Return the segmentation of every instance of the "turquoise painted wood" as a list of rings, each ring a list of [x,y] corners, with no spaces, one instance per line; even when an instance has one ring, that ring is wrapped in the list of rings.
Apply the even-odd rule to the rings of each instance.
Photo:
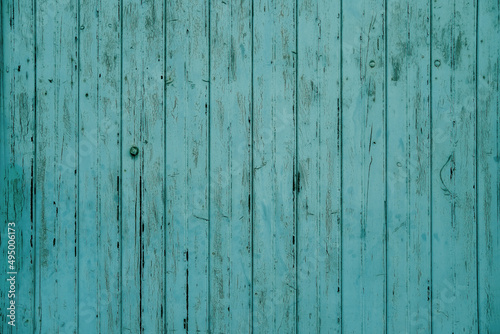
[[[35,259],[34,324],[35,330],[43,332],[74,331],[78,328],[79,312],[79,297],[78,290],[80,272],[79,249],[79,202],[80,196],[79,181],[81,177],[79,162],[82,158],[79,153],[79,117],[80,113],[78,88],[80,81],[79,43],[78,10],[77,2],[71,1],[63,1],[59,3],[53,1],[35,2],[36,14],[34,19],[35,31],[35,72],[34,76],[35,94],[34,104],[35,132],[34,205],[34,243]],[[22,220],[15,223],[22,226]],[[15,15],[9,18],[15,20]]]
[[[341,220],[342,232],[342,285],[341,289],[342,307],[342,316],[341,323],[342,331],[350,333],[360,333],[368,331],[386,331],[387,312],[386,308],[387,288],[387,208],[386,203],[387,191],[386,144],[387,146],[386,111],[387,104],[385,63],[386,39],[386,13],[383,1],[377,0],[344,2],[342,10],[342,56],[341,131],[341,161],[342,185],[341,194],[342,216]]]
[[[432,280],[431,217],[431,164],[432,154],[430,147],[432,140],[440,142],[441,138],[431,137],[430,75],[431,71],[430,34],[430,2],[404,2],[392,1],[387,4],[388,8],[387,74],[387,129],[387,199],[388,203],[387,218],[388,239],[387,244],[387,289],[392,292],[387,296],[387,311],[389,319],[393,319],[388,325],[388,331],[395,333],[416,332],[430,332],[433,321],[432,305],[434,301],[439,300],[431,295]]]
[[[300,186],[297,207],[297,278],[298,296],[297,311],[298,317],[297,332],[339,333],[342,316],[342,295],[340,290],[342,277],[341,208],[341,133],[340,129],[341,123],[340,99],[341,95],[341,4],[329,1],[300,1],[298,9],[298,88],[297,107],[298,113],[297,128],[299,129],[297,141],[298,169],[300,176]]]
[[[5,0],[0,2],[0,333],[459,333],[500,333],[500,6],[497,0],[410,1],[382,0],[337,1],[323,0],[142,0],[33,0],[28,2]]]

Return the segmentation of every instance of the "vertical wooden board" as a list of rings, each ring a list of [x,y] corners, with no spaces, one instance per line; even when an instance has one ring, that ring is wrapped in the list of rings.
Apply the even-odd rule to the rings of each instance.
[[[80,294],[78,302],[78,330],[88,332],[98,332],[97,306],[99,298],[96,287],[98,270],[98,260],[96,256],[100,236],[99,232],[99,208],[97,204],[99,194],[98,162],[100,157],[98,143],[100,144],[97,128],[100,120],[98,109],[98,85],[93,73],[95,71],[99,71],[97,63],[97,43],[96,39],[98,26],[96,17],[97,1],[93,0],[84,2],[79,4],[79,10],[80,14],[78,23],[80,28],[78,45],[80,58],[79,85],[78,97],[79,107],[79,136],[78,165],[80,174],[79,181],[79,213],[78,217],[79,227],[78,232],[80,245],[78,255],[79,268],[78,287]]]
[[[251,123],[252,97],[251,93],[252,77],[252,2],[247,0],[226,1],[212,1],[210,12],[210,139],[210,270],[210,331],[216,333],[252,333],[251,302],[252,259],[251,246]]]
[[[9,143],[9,134],[7,106],[10,104],[7,100],[9,94],[9,85],[5,83],[9,77],[7,70],[8,67],[3,59],[9,57],[4,46],[9,44],[8,40],[4,42],[4,32],[9,31],[7,25],[3,25],[8,22],[7,15],[8,11],[7,6],[0,3],[0,126],[2,130],[0,133],[0,198],[1,202],[0,209],[0,219],[2,231],[0,231],[0,256],[5,259],[7,255],[8,250],[6,245],[7,241],[7,237],[5,231],[8,226],[7,209],[8,205],[8,179]],[[8,264],[4,263],[1,267],[2,272],[0,275],[0,317],[3,319],[7,319],[8,299],[7,301],[8,287],[6,269]],[[7,331],[7,320],[2,324],[3,331]]]
[[[33,332],[34,278],[33,219],[33,194],[34,142],[34,28],[33,3],[27,3],[23,6],[16,2],[9,2],[2,5],[2,15],[4,25],[2,29],[2,84],[2,124],[1,131],[5,135],[2,139],[1,170],[3,171],[0,197],[5,201],[2,206],[2,229],[0,233],[2,252],[2,281],[1,290],[2,309],[0,313],[2,321],[2,333]],[[15,327],[8,326],[9,318],[9,301],[15,301]],[[6,279],[15,276],[15,297],[10,298],[10,285]],[[14,250],[8,249],[8,241],[11,237],[13,241]],[[13,255],[14,263],[8,263],[8,255]],[[16,272],[12,275],[7,273]]]
[[[7,17],[7,6],[0,3],[0,126],[2,130],[0,133],[0,198],[1,202],[0,209],[0,222],[2,230],[0,233],[0,256],[5,259],[8,250],[6,246],[7,238],[3,231],[7,229],[8,223],[7,213],[8,199],[7,193],[8,191],[8,156],[9,152],[8,127],[8,115],[6,107],[8,104],[7,98],[9,95],[9,87],[5,82],[8,77],[7,67],[4,60],[8,55],[3,45],[8,45],[8,41],[4,41],[4,32],[9,31],[8,27],[3,25],[8,22]],[[2,271],[0,275],[0,310],[0,317],[6,320],[8,304],[7,295],[8,287],[7,276],[5,269],[8,265],[5,263],[0,267]],[[2,325],[3,331],[7,331],[7,320]]]
[[[163,309],[164,305],[164,208],[165,121],[164,116],[164,46],[163,25],[164,11],[163,2],[153,0],[140,3],[133,1],[123,1],[123,60],[123,75],[122,144],[123,187],[122,212],[122,278],[122,331],[135,333],[140,332],[162,332],[164,327]],[[138,147],[138,154],[134,156],[129,149],[133,146]]]
[[[10,94],[11,88],[9,82],[11,81],[10,60],[10,47],[5,47],[10,45],[9,37],[6,33],[11,30],[9,26],[10,18],[10,7],[0,2],[0,96],[0,107],[1,109],[0,122],[1,129],[0,134],[0,198],[1,202],[0,208],[0,216],[2,229],[0,232],[0,256],[5,259],[8,253],[8,238],[7,234],[8,228],[9,182],[9,165],[11,152],[10,151],[10,138],[12,131],[12,127],[9,123],[10,116]],[[8,297],[8,292],[10,284],[7,280],[7,270],[8,263],[4,261],[1,266],[0,283],[0,317],[5,320],[2,325],[2,328],[6,333],[8,329],[7,318],[9,304]]]
[[[388,286],[387,307],[388,331],[392,333],[408,332],[409,328],[409,270],[408,261],[412,250],[409,245],[410,225],[409,212],[409,177],[412,160],[407,157],[412,156],[409,145],[411,129],[408,129],[409,115],[413,110],[408,104],[408,95],[414,92],[407,86],[408,76],[408,50],[412,41],[408,39],[408,36],[414,37],[409,27],[410,16],[409,4],[397,1],[388,1],[387,10],[387,22],[389,27],[387,41],[388,79],[387,86],[388,112],[387,125],[387,172],[388,176],[387,185],[387,238],[387,282]]]
[[[340,45],[340,3],[325,1],[304,1],[298,1],[298,89],[297,94],[298,130],[298,172],[300,176],[300,186],[297,201],[297,254],[298,332],[341,333],[341,247],[340,176],[341,156],[340,127]]]
[[[120,241],[121,225],[120,206],[121,192],[120,183],[121,169],[120,160],[121,131],[120,127],[121,117],[121,43],[122,35],[120,30],[122,17],[120,13],[120,1],[101,1],[97,13],[99,20],[99,26],[97,31],[98,41],[98,59],[100,63],[99,71],[94,73],[94,79],[97,75],[99,93],[97,99],[102,121],[97,127],[97,135],[99,139],[100,155],[99,162],[96,167],[100,167],[98,190],[100,192],[98,205],[100,224],[99,231],[100,237],[98,245],[99,249],[98,277],[97,288],[99,292],[98,297],[98,314],[99,320],[98,327],[101,332],[111,332],[120,329],[121,315],[120,297],[121,289],[120,275],[121,271],[120,262],[121,252]]]
[[[477,60],[477,152],[477,163],[478,241],[478,291],[479,333],[494,333],[500,331],[500,262],[500,236],[499,232],[500,212],[500,140],[499,136],[500,122],[499,106],[500,102],[499,83],[500,27],[500,5],[497,1],[485,0],[478,3]]]
[[[432,330],[436,332],[478,332],[477,310],[476,243],[476,188],[475,140],[476,44],[476,2],[456,0],[451,2],[432,3],[432,102],[432,271]]]
[[[164,291],[165,269],[164,265],[165,247],[164,229],[165,213],[164,199],[165,169],[165,123],[164,90],[164,1],[155,0],[149,3],[150,7],[144,14],[144,27],[142,63],[142,85],[141,89],[143,108],[141,117],[140,134],[142,180],[141,189],[142,209],[141,213],[142,227],[142,237],[141,262],[143,278],[143,287],[141,303],[142,307],[142,321],[144,333],[159,333],[164,331]]]
[[[141,61],[142,57],[136,54],[141,51],[143,36],[139,34],[140,4],[122,1],[120,15],[122,20],[121,25],[122,38],[121,47],[121,155],[121,201],[120,205],[121,215],[121,298],[121,332],[126,333],[142,333],[141,322],[142,310],[141,306],[142,288],[141,282],[142,278],[141,263],[142,251],[141,204],[142,198],[139,197],[141,192],[140,185],[142,183],[141,166],[142,151],[139,156],[132,156],[130,152],[131,147],[139,145],[140,133],[139,135],[142,108]]]
[[[293,2],[282,0],[263,0],[254,3],[253,56],[254,65],[253,88],[253,175],[254,179],[253,264],[253,331],[258,332],[291,333],[296,332],[296,257],[295,222],[297,181],[296,176],[296,104],[296,8]]]
[[[430,58],[430,12],[429,3],[424,1],[402,3],[397,1],[389,1],[387,8],[388,39],[387,52],[387,86],[388,115],[387,120],[387,190],[388,268],[388,331],[394,333],[430,331],[431,321],[430,278],[431,271],[430,262],[430,91],[429,83]]]
[[[209,322],[208,307],[208,274],[209,182],[209,128],[209,9],[208,2],[202,0],[182,1],[168,1],[166,11],[166,129],[166,206],[166,328],[168,332],[183,331],[204,332],[208,331]]]
[[[360,333],[376,328],[382,330],[386,330],[386,221],[385,202],[386,198],[385,161],[385,142],[386,138],[385,119],[385,24],[385,1],[375,0],[359,2],[343,2],[342,70],[343,74],[342,95],[342,205],[342,331],[349,333],[353,332]]]
[[[36,317],[35,331],[43,333],[72,333],[77,331],[78,311],[78,252],[78,220],[78,98],[78,9],[78,1],[59,1],[48,0],[36,2],[36,201],[36,270],[35,307]]]
[[[79,187],[79,292],[79,331],[91,333],[120,331],[120,244],[119,184],[120,168],[120,91],[121,75],[120,70],[121,54],[119,1],[110,2],[96,0],[80,2],[80,33],[79,43],[80,57],[79,90],[79,168],[80,172]]]
[[[17,2],[13,5],[15,21],[13,25],[14,41],[11,66],[14,78],[14,91],[12,96],[14,104],[12,111],[13,139],[12,153],[14,158],[14,173],[9,178],[11,185],[9,189],[9,197],[12,196],[12,203],[9,203],[8,210],[12,210],[13,216],[8,212],[8,218],[16,223],[16,255],[17,269],[16,314],[17,332],[26,331],[33,331],[34,280],[33,217],[33,199],[34,137],[34,125],[35,121],[34,110],[34,98],[35,94],[34,87],[34,28],[33,3],[25,3],[21,5]]]
[[[3,27],[4,20],[4,6],[0,5],[0,126],[2,130],[0,133],[0,197],[1,201],[0,210],[0,222],[2,230],[7,228],[7,191],[8,164],[6,164],[8,151],[7,145],[8,141],[7,131],[7,117],[4,99],[8,94],[7,87],[4,82],[6,75],[6,68],[4,62],[4,55],[5,51],[4,46],[4,33],[7,29]],[[0,316],[2,319],[6,319],[7,311],[3,311],[8,307],[6,296],[7,278],[6,274],[0,274],[0,279],[2,283],[0,285],[1,292],[0,293]],[[7,248],[4,247],[4,233],[0,231],[0,256],[5,257],[7,253]],[[1,267],[2,272],[6,271],[2,269],[7,266],[5,264]],[[2,328],[7,326],[5,321]]]

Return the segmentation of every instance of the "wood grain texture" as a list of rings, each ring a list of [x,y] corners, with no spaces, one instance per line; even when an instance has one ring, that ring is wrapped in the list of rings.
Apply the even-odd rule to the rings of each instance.
[[[494,333],[500,329],[500,282],[498,278],[500,274],[500,172],[500,96],[499,88],[500,76],[500,5],[498,1],[485,0],[478,2],[477,55],[477,86],[476,129],[477,137],[476,141],[477,153],[477,222],[478,280],[478,300],[479,332],[484,333]]]
[[[300,178],[299,191],[297,199],[297,237],[298,241],[297,256],[297,287],[298,295],[297,312],[298,332],[341,333],[341,158],[340,120],[341,50],[340,30],[341,26],[340,3],[328,1],[298,1],[298,78],[297,105],[298,121],[297,125],[298,171]]]
[[[78,56],[78,2],[46,0],[36,3],[36,128],[36,215],[36,244],[35,331],[42,333],[70,333],[77,332],[78,326],[78,218],[78,132]]]
[[[34,287],[35,277],[34,264],[35,256],[34,251],[34,186],[33,182],[34,160],[34,140],[35,122],[33,110],[35,101],[34,74],[34,23],[33,2],[21,4],[17,2],[8,2],[3,4],[1,13],[2,21],[1,72],[2,70],[1,87],[1,141],[0,168],[2,172],[0,182],[1,214],[3,227],[0,233],[0,243],[2,247],[2,257],[7,265],[7,222],[15,222],[15,254],[16,262],[14,270],[3,270],[1,274],[1,285],[0,297],[1,303],[0,318],[7,323],[8,293],[10,285],[6,280],[11,276],[6,272],[17,272],[17,276],[23,278],[17,281],[16,300],[17,315],[16,322],[18,331],[34,332]],[[2,333],[17,332],[12,327]]]
[[[80,294],[79,303],[79,332],[100,333],[113,332],[121,323],[120,290],[120,194],[120,173],[121,71],[121,55],[120,48],[121,40],[119,7],[120,1],[95,1],[80,2],[79,39],[80,61],[79,84],[79,208],[79,279],[78,286]]]
[[[0,300],[1,333],[378,333],[496,333],[500,331],[500,236],[500,171],[499,106],[500,8],[497,0],[410,1],[246,0],[38,0],[28,1],[0,1]],[[16,328],[7,324],[7,222],[15,221],[17,243]],[[137,146],[138,155],[131,155],[130,147]]]
[[[4,32],[8,31],[6,27],[4,29],[4,23],[6,21],[4,9],[8,6],[0,6],[0,94],[0,127],[2,130],[0,133],[0,195],[2,199],[2,204],[0,207],[0,215],[2,227],[8,226],[7,215],[8,195],[8,166],[6,162],[9,160],[7,155],[8,149],[8,129],[6,105],[8,105],[6,100],[11,94],[7,88],[7,84],[11,79],[6,75],[7,73],[5,64],[4,39],[8,38]],[[6,296],[8,290],[7,275],[2,273],[0,277],[1,282],[0,287],[0,315],[3,319],[7,319],[7,314],[4,310],[8,307],[8,303]],[[8,255],[8,249],[3,246],[4,232],[0,232],[0,255],[4,258]],[[3,325],[5,331],[5,325]]]
[[[210,273],[210,331],[214,333],[252,333],[251,297],[252,289],[252,196],[251,180],[252,176],[252,23],[252,2],[247,0],[224,3],[215,1],[211,2],[210,15]]]
[[[165,139],[164,104],[164,38],[163,34],[164,10],[162,1],[153,0],[139,3],[135,1],[123,1],[122,52],[122,176],[123,193],[122,202],[122,279],[122,329],[123,333],[161,332],[164,327],[163,309],[164,305],[164,263],[165,250],[164,227]],[[134,146],[138,148],[138,154],[134,156],[129,149]]]
[[[477,259],[476,234],[477,224],[476,201],[476,116],[475,112],[476,100],[475,92],[476,84],[476,43],[475,38],[476,16],[476,3],[467,1],[455,1],[447,3],[439,4],[432,2],[432,38],[431,42],[433,67],[431,72],[432,96],[432,132],[431,136],[432,162],[432,315],[432,330],[438,332],[478,332],[477,304]],[[443,131],[444,139],[440,140],[439,131]]]
[[[385,331],[386,325],[386,176],[385,156],[386,152],[386,125],[385,30],[386,13],[384,0],[343,3],[342,79],[342,249],[342,331],[350,333],[362,333],[374,328]]]
[[[387,281],[387,304],[388,332],[399,333],[430,332],[431,328],[431,268],[430,257],[431,251],[430,174],[430,83],[428,79],[430,71],[430,8],[427,2],[410,2],[388,1],[387,8],[387,104],[387,195],[388,199],[387,226]]]
[[[166,10],[166,133],[166,190],[167,219],[166,230],[166,326],[167,332],[208,332],[209,320],[209,223],[209,59],[209,2],[199,0],[185,1],[179,0],[168,3]]]
[[[292,333],[296,332],[296,196],[298,184],[296,174],[296,72],[297,68],[296,31],[296,8],[293,2],[282,0],[269,1],[264,0],[254,3],[254,34],[253,47],[254,59],[253,96],[254,101],[253,120],[253,176],[254,180],[253,243],[253,330],[257,332]]]

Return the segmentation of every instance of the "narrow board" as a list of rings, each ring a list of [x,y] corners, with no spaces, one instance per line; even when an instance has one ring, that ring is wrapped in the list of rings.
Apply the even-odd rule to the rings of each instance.
[[[478,1],[477,54],[477,125],[477,166],[477,216],[478,228],[477,233],[478,269],[478,301],[479,333],[496,333],[500,328],[500,257],[500,122],[500,94],[499,90],[500,74],[500,2],[491,0]]]
[[[168,1],[166,9],[166,115],[166,260],[166,331],[171,332],[207,332],[209,328],[209,231],[209,78],[209,6],[207,1],[200,0],[178,1]]]
[[[376,328],[381,331],[386,331],[386,156],[386,72],[385,45],[386,13],[384,0],[368,0],[359,2],[343,2],[342,21],[342,158],[342,331],[349,333],[364,333]]]
[[[476,2],[465,0],[456,0],[444,3],[432,2],[431,31],[432,64],[431,77],[431,123],[432,177],[431,181],[432,219],[432,332],[478,332],[477,297],[477,260],[476,153],[476,13]]]
[[[90,333],[111,333],[121,325],[120,288],[120,227],[120,177],[121,67],[121,20],[119,9],[120,1],[111,1],[92,0],[79,3],[79,38],[80,62],[78,99],[79,103],[79,209],[79,279],[78,283],[79,295],[79,332]]]
[[[76,333],[78,328],[78,273],[78,237],[79,223],[78,219],[79,155],[78,106],[79,61],[78,46],[79,31],[78,0],[41,0],[36,2],[36,155],[35,185],[36,189],[35,238],[36,257],[35,316],[35,331],[42,333]]]
[[[5,269],[1,275],[0,306],[1,304],[0,317],[5,325],[12,320],[15,327],[9,325],[4,333],[33,332],[34,324],[35,253],[34,244],[34,174],[35,162],[34,158],[35,142],[35,85],[34,10],[34,2],[22,4],[12,1],[3,4],[0,15],[2,19],[1,66],[0,91],[1,106],[0,120],[1,124],[0,161],[0,197],[2,201],[0,212],[2,227],[0,234],[2,249],[2,258],[5,263]],[[11,315],[10,300],[15,302],[14,318],[6,317]],[[15,281],[15,288],[10,284]]]
[[[210,333],[252,333],[251,289],[252,285],[252,188],[252,50],[252,1],[245,0],[223,2],[212,0],[210,11],[210,242]]]
[[[164,329],[164,312],[165,266],[165,233],[164,229],[165,213],[165,154],[164,81],[164,2],[157,0],[139,2],[133,1],[123,1],[122,16],[122,146],[122,197],[121,201],[122,219],[122,292],[122,333],[157,333]]]
[[[297,198],[297,300],[297,332],[341,333],[341,258],[342,254],[341,233],[341,135],[340,131],[341,121],[340,101],[341,97],[341,2],[298,0],[298,45],[297,138],[298,172],[300,180]]]
[[[388,28],[387,43],[387,99],[388,103],[387,118],[387,197],[388,204],[387,221],[387,281],[387,317],[388,333],[431,332],[431,266],[430,259],[431,251],[430,178],[431,174],[430,163],[430,83],[428,79],[430,74],[430,4],[426,2],[413,2],[387,1],[387,24]]]
[[[296,82],[297,60],[296,37],[296,8],[294,2],[286,0],[260,0],[254,3],[253,52],[254,71],[253,80],[253,191],[254,195],[253,230],[253,326],[254,332],[296,333],[296,198],[298,184],[296,172]]]

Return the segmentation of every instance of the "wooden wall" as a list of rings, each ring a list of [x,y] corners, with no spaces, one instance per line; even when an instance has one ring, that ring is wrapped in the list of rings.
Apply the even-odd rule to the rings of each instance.
[[[0,279],[1,333],[317,333],[500,333],[500,91],[500,5],[498,0],[365,0],[343,1],[321,0],[5,0],[1,2],[0,103]],[[8,326],[8,299],[7,223],[16,225],[16,327]],[[137,146],[139,154],[131,156],[130,147]]]

